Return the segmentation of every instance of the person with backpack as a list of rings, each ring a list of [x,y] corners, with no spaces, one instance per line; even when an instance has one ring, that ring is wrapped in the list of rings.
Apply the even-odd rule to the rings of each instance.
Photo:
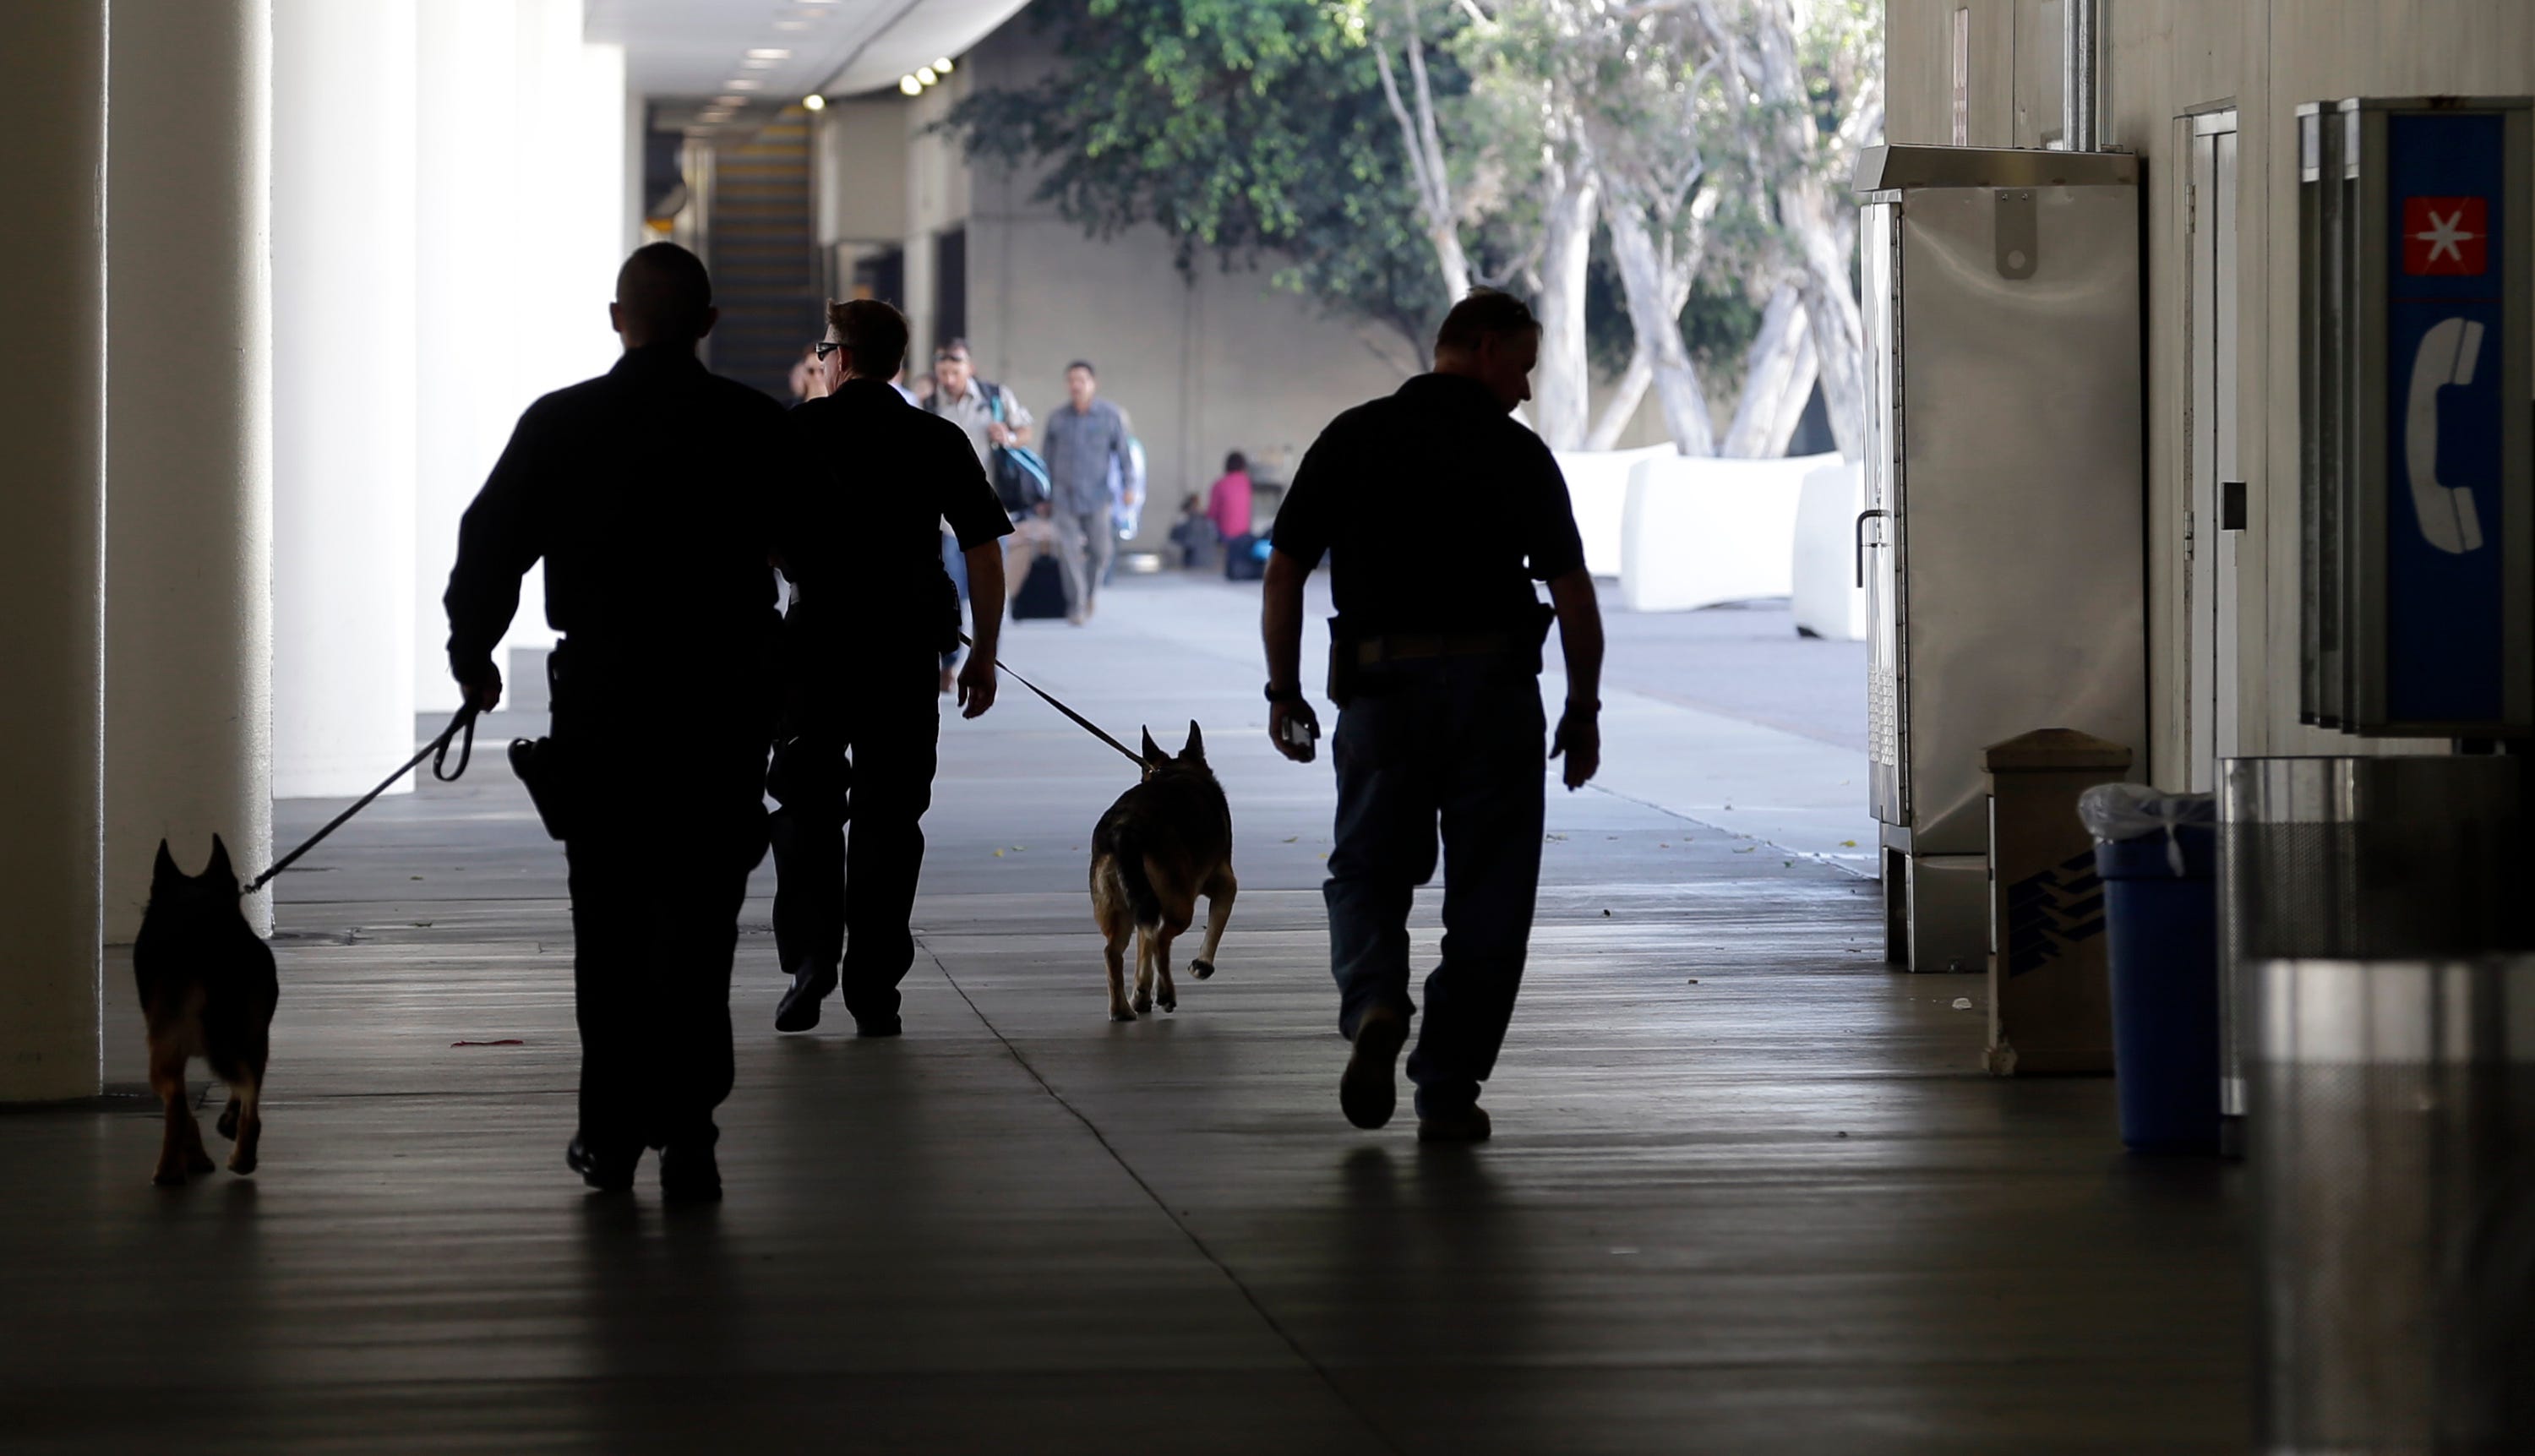
[[[1050,513],[1046,468],[1029,448],[1036,423],[1033,415],[1008,388],[975,375],[968,342],[955,337],[935,350],[933,388],[923,408],[961,426],[1015,527],[1005,545],[1005,578],[1008,597],[1017,596],[1027,581],[1033,561],[1057,553],[1057,537]]]

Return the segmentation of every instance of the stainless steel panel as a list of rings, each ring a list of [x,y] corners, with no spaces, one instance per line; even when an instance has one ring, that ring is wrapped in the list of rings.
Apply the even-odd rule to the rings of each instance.
[[[1917,854],[1985,854],[1981,751],[1986,745],[2036,728],[2069,728],[2136,748],[2146,742],[2137,191],[2133,187],[2035,188],[2038,252],[2031,278],[2004,279],[1998,265],[1995,192],[1985,188],[1933,188],[1907,193],[1898,210],[1899,293],[1897,609],[1905,797]]]
[[[2138,178],[2138,158],[2129,154],[2029,149],[2000,149],[1888,144],[1867,148],[1860,156],[1853,190],[1860,194],[1903,189],[2098,186],[2133,186]]]
[[[1870,610],[1870,671],[1868,689],[1869,798],[1871,811],[1882,823],[1907,824],[1907,803],[1903,778],[1899,595],[1896,589],[1897,552],[1892,548],[1897,523],[1900,422],[1894,408],[1899,377],[1895,310],[1898,286],[1896,223],[1898,201],[1870,205],[1863,210],[1860,252],[1862,320],[1867,359],[1869,396],[1864,419],[1867,519],[1859,523]]]
[[[2260,1286],[2259,1448],[2270,1452],[2521,1451],[2535,1424],[2535,1322],[2525,1317],[2531,1270],[2535,1270],[2535,1164],[2524,1153],[2535,1137],[2535,958],[2502,957],[2455,960],[2263,960],[2250,967],[2259,1028],[2254,1065],[2253,1166]]]

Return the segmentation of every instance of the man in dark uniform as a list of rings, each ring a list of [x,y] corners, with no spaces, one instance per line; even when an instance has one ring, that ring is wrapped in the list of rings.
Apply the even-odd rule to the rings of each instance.
[[[490,656],[515,614],[523,572],[544,559],[547,621],[564,636],[549,664],[553,725],[539,803],[566,844],[574,920],[576,1008],[583,1047],[579,1128],[566,1160],[593,1188],[630,1188],[642,1150],[657,1147],[664,1198],[718,1198],[713,1112],[733,1084],[728,987],[745,882],[766,849],[762,787],[773,715],[774,492],[802,471],[782,408],[763,394],[707,372],[696,348],[716,318],[704,266],[688,251],[663,242],[639,249],[621,269],[610,313],[626,350],[608,374],[548,395],[529,408],[464,522],[447,595],[452,671],[477,708],[498,704],[503,683]]]
[[[937,766],[940,655],[957,644],[960,613],[939,542],[946,521],[966,564],[975,644],[956,682],[965,718],[987,712],[997,691],[995,657],[1005,598],[1001,540],[1013,528],[960,425],[910,405],[888,383],[903,362],[908,326],[895,307],[872,299],[830,305],[828,338],[820,345],[832,392],[791,411],[805,450],[824,470],[790,501],[783,533],[786,569],[798,592],[783,628],[787,719],[768,786],[780,806],[772,823],[777,881],[773,916],[779,958],[794,981],[777,1008],[776,1029],[793,1033],[817,1026],[823,999],[839,985],[860,1036],[889,1037],[900,1032],[898,985],[914,959],[909,923],[923,854],[922,820]]]
[[[1439,819],[1447,872],[1442,958],[1425,982],[1424,1026],[1409,1063],[1422,1141],[1483,1141],[1491,1122],[1476,1099],[1503,1044],[1526,956],[1544,825],[1544,717],[1535,675],[1554,607],[1570,689],[1550,756],[1564,755],[1571,791],[1596,772],[1602,628],[1565,482],[1547,446],[1509,412],[1528,397],[1540,326],[1516,298],[1480,288],[1451,310],[1438,336],[1434,371],[1333,420],[1306,455],[1275,520],[1264,591],[1271,738],[1287,757],[1309,763],[1319,727],[1299,681],[1304,579],[1328,554],[1335,606],[1329,692],[1342,710],[1332,746],[1339,786],[1334,846],[1325,886],[1342,1032],[1354,1045],[1339,1092],[1343,1111],[1357,1127],[1384,1126],[1395,1107],[1392,1067],[1416,1008],[1410,999],[1407,919],[1414,889],[1434,873]],[[1547,582],[1553,606],[1538,602],[1532,581]]]

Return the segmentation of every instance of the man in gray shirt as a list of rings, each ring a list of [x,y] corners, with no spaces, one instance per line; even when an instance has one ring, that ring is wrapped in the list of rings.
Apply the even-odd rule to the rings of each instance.
[[[1109,480],[1113,461],[1122,473],[1132,472],[1128,427],[1120,410],[1096,396],[1096,374],[1091,363],[1078,359],[1066,368],[1068,404],[1053,411],[1043,426],[1044,453],[1050,478],[1052,519],[1056,530],[1070,622],[1080,626],[1093,611],[1097,589],[1115,545]]]

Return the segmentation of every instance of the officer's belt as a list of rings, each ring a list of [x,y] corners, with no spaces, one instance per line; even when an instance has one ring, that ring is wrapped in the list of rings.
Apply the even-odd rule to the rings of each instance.
[[[1353,645],[1358,666],[1373,667],[1387,663],[1460,658],[1512,657],[1531,653],[1536,643],[1526,634],[1499,631],[1483,632],[1412,634],[1397,633],[1366,638]]]

